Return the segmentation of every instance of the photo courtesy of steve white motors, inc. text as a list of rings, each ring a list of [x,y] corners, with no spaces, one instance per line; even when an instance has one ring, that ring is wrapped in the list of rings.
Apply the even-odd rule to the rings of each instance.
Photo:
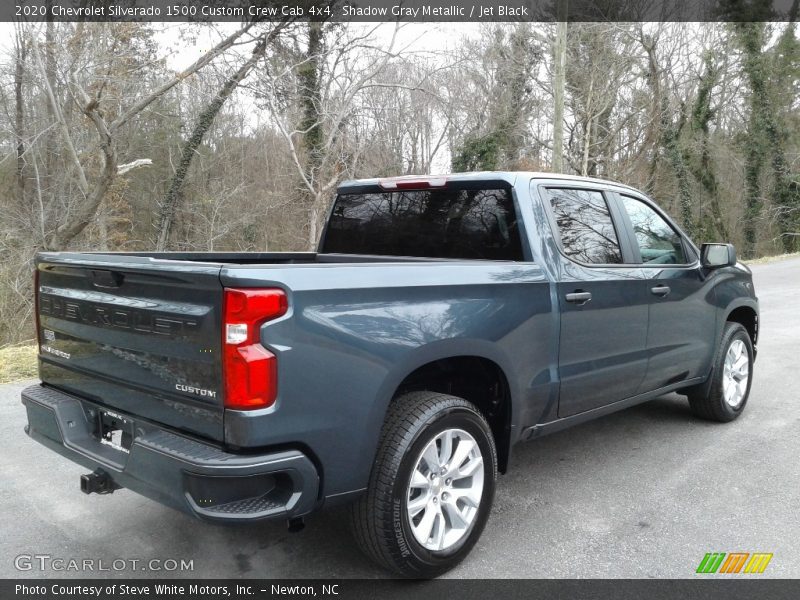
[[[259,585],[237,584],[227,585],[169,583],[128,583],[92,584],[27,584],[19,583],[14,586],[15,597],[33,596],[38,597],[102,598],[115,597],[144,598],[154,595],[158,597],[171,596],[185,596],[194,598],[203,596],[240,598],[257,595],[314,597],[319,596],[339,596],[342,592],[342,585],[337,583],[322,583],[290,585],[278,583],[263,583]]]

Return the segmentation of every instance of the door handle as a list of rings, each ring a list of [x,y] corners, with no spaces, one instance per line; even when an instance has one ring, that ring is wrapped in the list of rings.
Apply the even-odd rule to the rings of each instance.
[[[574,292],[565,294],[565,298],[567,302],[575,303],[579,305],[582,305],[590,301],[592,297],[592,293],[578,290]]]
[[[658,296],[663,297],[667,296],[671,291],[670,287],[662,284],[660,284],[651,288],[651,293]]]

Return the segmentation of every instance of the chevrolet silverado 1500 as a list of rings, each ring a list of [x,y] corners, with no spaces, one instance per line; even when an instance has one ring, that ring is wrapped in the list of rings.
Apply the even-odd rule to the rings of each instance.
[[[206,520],[241,523],[281,517],[298,529],[304,515],[324,507],[350,502],[353,532],[361,548],[377,562],[403,575],[431,577],[453,567],[469,552],[484,528],[493,500],[498,472],[505,472],[513,445],[675,391],[685,394],[698,417],[728,422],[742,413],[750,391],[758,330],[758,306],[750,272],[728,244],[705,244],[699,249],[659,207],[636,189],[602,180],[547,174],[506,172],[348,181],[339,186],[317,253],[39,253],[35,263],[40,383],[22,391],[31,437],[92,471],[81,478],[82,491],[105,493],[124,487]]]

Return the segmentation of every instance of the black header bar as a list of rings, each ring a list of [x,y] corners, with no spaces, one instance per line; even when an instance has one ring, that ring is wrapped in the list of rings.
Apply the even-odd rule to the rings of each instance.
[[[792,0],[360,0],[0,0],[0,21],[59,22],[96,21],[101,22],[148,21],[188,22],[240,21],[321,20],[340,22],[376,22],[391,21],[414,22],[551,22],[564,19],[574,22],[661,22],[786,21],[796,19],[797,2]]]

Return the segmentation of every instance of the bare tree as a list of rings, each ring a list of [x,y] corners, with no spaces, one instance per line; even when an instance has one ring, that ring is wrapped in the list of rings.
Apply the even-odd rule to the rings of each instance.
[[[31,337],[31,257],[41,248],[144,250],[167,248],[250,251],[310,249],[314,245],[336,185],[344,178],[468,168],[547,169],[562,160],[561,170],[616,179],[646,190],[700,240],[734,241],[745,256],[798,249],[800,226],[800,44],[794,23],[756,23],[570,23],[564,46],[563,96],[555,99],[559,70],[552,24],[483,25],[448,38],[446,50],[428,42],[440,35],[432,25],[408,24],[401,35],[389,25],[297,23],[268,42],[269,24],[227,25],[223,34],[203,24],[71,23],[17,24],[0,61],[0,169],[0,336],[0,344]],[[180,34],[187,48],[213,47],[182,74],[170,69],[166,30]],[[563,128],[562,149],[555,139],[559,123]]]
[[[509,169],[517,167],[530,151],[529,126],[531,109],[535,102],[532,95],[532,74],[542,57],[543,38],[535,33],[529,24],[522,23],[511,26],[491,26],[484,29],[484,34],[477,43],[467,45],[465,49],[475,63],[471,75],[459,77],[465,81],[462,99],[462,134],[460,139],[455,139],[452,164],[455,171]],[[476,97],[482,98],[480,103],[475,102]]]
[[[163,252],[167,247],[174,220],[175,211],[179,202],[182,188],[196,151],[225,103],[239,85],[249,74],[264,54],[268,45],[284,28],[288,22],[288,18],[258,35],[250,56],[231,76],[227,78],[218,92],[200,114],[190,136],[183,145],[180,162],[176,170],[165,198],[160,207],[158,233],[156,249]]]
[[[225,38],[186,69],[170,78],[154,90],[122,109],[116,118],[109,120],[103,108],[103,93],[110,84],[110,70],[93,82],[89,92],[83,85],[76,69],[72,69],[68,74],[70,95],[68,100],[75,103],[94,128],[101,165],[100,172],[90,182],[86,167],[76,149],[73,139],[73,134],[64,115],[64,107],[56,96],[54,82],[43,61],[36,34],[31,35],[33,51],[48,101],[62,136],[62,140],[75,172],[79,194],[65,217],[44,242],[47,248],[56,249],[63,248],[84,230],[95,214],[106,192],[118,175],[117,150],[117,136],[122,127],[174,87],[210,63],[234,44],[253,24],[248,23]],[[80,39],[84,32],[85,24],[79,24],[73,39]]]
[[[331,41],[329,47],[323,50],[323,24],[311,22],[309,26],[306,48],[295,64],[265,75],[259,96],[274,119],[274,126],[286,143],[300,183],[301,201],[307,213],[306,248],[312,249],[318,239],[322,217],[325,213],[331,193],[342,177],[358,163],[362,155],[363,144],[349,144],[348,125],[356,116],[360,109],[359,101],[365,90],[375,87],[420,87],[406,82],[384,81],[380,78],[396,55],[397,36],[401,25],[396,24],[387,42],[383,46],[373,41],[374,29],[356,33],[340,27],[330,27]],[[288,81],[295,81],[298,71],[299,117],[295,120],[287,116],[279,101]]]

